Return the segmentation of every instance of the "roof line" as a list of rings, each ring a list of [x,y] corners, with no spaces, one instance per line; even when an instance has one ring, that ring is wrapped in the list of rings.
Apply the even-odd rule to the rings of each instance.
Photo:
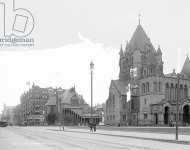
[[[116,89],[121,96],[122,94],[121,93],[114,82],[114,80],[111,81],[113,82]]]

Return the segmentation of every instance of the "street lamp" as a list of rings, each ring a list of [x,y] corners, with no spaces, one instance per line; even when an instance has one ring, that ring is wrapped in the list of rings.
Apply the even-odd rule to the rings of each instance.
[[[179,85],[180,75],[178,72],[177,77],[177,94],[176,107],[176,140],[178,140],[178,126],[179,112]]]
[[[59,120],[60,127],[61,125],[64,132],[64,122],[62,109],[61,104],[61,99],[59,99],[57,86],[56,88],[56,99],[57,105],[57,109]],[[60,92],[61,92],[61,91],[60,90]],[[63,109],[64,111],[64,108]]]
[[[94,64],[91,60],[90,66],[91,74],[91,122],[92,120],[92,114],[93,100],[93,74]]]

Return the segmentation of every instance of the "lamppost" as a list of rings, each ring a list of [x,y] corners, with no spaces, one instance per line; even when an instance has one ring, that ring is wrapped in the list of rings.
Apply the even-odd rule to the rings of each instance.
[[[178,72],[177,77],[177,94],[176,107],[176,140],[178,140],[178,127],[179,113],[179,85],[180,75]]]
[[[61,104],[61,98],[60,100],[58,94],[58,90],[56,87],[56,99],[57,105],[57,109],[59,120],[60,128],[62,126],[63,131],[64,129],[64,122],[62,109]],[[64,108],[63,109],[64,111]]]
[[[91,74],[91,122],[92,120],[92,115],[93,111],[92,113],[93,109],[92,111],[93,103],[93,74],[94,64],[91,60],[90,66]]]

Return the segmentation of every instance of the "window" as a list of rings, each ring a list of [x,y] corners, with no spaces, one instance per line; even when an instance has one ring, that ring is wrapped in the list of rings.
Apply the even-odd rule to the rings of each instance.
[[[147,119],[148,118],[148,114],[146,113],[144,113],[144,119]]]
[[[159,92],[161,92],[161,82],[159,82]]]
[[[144,103],[146,106],[147,102],[147,99],[144,99]]]
[[[147,82],[146,85],[146,92],[149,92],[149,82]]]
[[[188,89],[186,84],[184,87],[184,97],[187,98],[188,96]]]
[[[146,76],[146,70],[144,70],[144,76]]]
[[[115,95],[113,95],[113,105],[115,105]]]
[[[153,83],[154,87],[153,85],[154,91],[155,92],[157,92],[157,82],[155,82]]]
[[[143,83],[142,86],[142,93],[145,93],[145,83]]]
[[[165,95],[166,99],[169,99],[169,84],[167,82],[165,85]]]
[[[134,113],[133,118],[134,121],[136,119],[136,115]]]
[[[181,83],[180,87],[180,91],[179,96],[181,98],[183,98],[183,85]]]
[[[150,74],[152,75],[153,71],[152,67],[150,70]]]
[[[131,58],[131,63],[133,67],[133,55]]]
[[[123,115],[123,121],[126,121],[126,115]]]

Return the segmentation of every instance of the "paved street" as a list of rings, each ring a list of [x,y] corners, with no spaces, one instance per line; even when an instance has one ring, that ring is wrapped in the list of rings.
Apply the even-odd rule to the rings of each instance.
[[[168,149],[177,150],[189,150],[190,146],[188,143],[182,144],[172,142],[167,139],[173,138],[172,135],[153,133],[159,137],[153,137],[152,141],[149,137],[154,135],[150,133],[134,132],[108,131],[104,130],[99,130],[95,133],[90,133],[89,130],[76,128],[66,127],[65,131],[59,131],[58,127],[7,127],[5,128],[0,128],[0,150],[34,150],[32,149],[40,150],[76,150],[100,150],[98,149],[105,150],[113,150],[117,149],[132,150],[170,150]],[[167,140],[158,140],[163,136]],[[190,139],[189,136],[186,135],[185,139]]]

